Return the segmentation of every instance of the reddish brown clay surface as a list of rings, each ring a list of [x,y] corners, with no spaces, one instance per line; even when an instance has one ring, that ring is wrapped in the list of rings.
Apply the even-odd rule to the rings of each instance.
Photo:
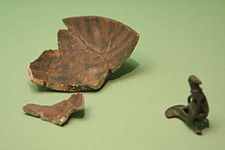
[[[81,94],[73,94],[68,100],[64,100],[56,104],[49,106],[45,106],[34,104],[28,104],[23,107],[24,112],[32,116],[39,117],[43,120],[59,125],[63,125],[68,120],[70,115],[75,112],[78,111],[80,111],[84,109],[84,104],[83,95]]]
[[[139,34],[129,27],[117,21],[108,18],[93,16],[84,16],[82,17],[75,17],[63,19],[64,24],[69,28],[67,29],[60,29],[58,32],[58,50],[46,50],[34,61],[28,65],[28,70],[31,81],[39,85],[43,85],[49,88],[61,91],[90,91],[99,89],[103,84],[109,73],[116,71],[120,67],[124,60],[128,58],[134,50],[139,38]]]

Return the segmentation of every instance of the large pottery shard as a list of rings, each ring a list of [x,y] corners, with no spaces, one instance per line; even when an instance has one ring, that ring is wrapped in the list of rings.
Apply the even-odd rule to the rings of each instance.
[[[43,120],[53,123],[53,124],[62,125],[69,119],[70,115],[77,111],[80,111],[84,109],[84,104],[83,95],[81,94],[73,94],[68,100],[64,100],[56,104],[49,106],[45,106],[34,104],[28,104],[23,107],[24,112],[25,112],[30,115],[37,117],[39,117]]]
[[[99,89],[103,84],[109,73],[115,72],[121,65],[132,53],[139,39],[139,34],[129,27],[117,21],[108,18],[93,16],[85,16],[81,17],[75,17],[63,19],[64,24],[69,28],[67,29],[60,29],[58,32],[58,50],[46,50],[36,60],[29,64],[27,70],[28,70],[31,81],[39,85],[43,85],[54,90],[65,91],[90,91]]]

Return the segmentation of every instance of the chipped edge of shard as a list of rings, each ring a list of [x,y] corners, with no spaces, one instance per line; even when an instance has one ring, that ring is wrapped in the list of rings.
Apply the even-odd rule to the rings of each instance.
[[[73,92],[90,91],[97,90],[104,84],[105,80],[109,75],[109,71],[104,78],[101,79],[99,83],[95,86],[79,84],[68,85],[64,84],[47,83],[44,83],[46,82],[40,79],[38,79],[34,77],[31,69],[30,66],[31,63],[29,63],[26,69],[27,69],[30,80],[34,83],[38,85],[44,86],[51,89],[58,91],[64,91]]]

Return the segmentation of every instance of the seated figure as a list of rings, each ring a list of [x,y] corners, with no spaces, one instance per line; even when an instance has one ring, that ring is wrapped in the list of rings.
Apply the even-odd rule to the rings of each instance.
[[[209,123],[207,117],[209,112],[209,108],[207,100],[202,90],[199,86],[199,85],[203,83],[196,77],[197,76],[191,75],[188,79],[189,84],[191,89],[191,94],[188,98],[188,104],[187,106],[181,105],[177,105],[173,106],[168,109],[167,109],[165,114],[167,118],[178,118],[182,120],[187,124],[193,129],[195,133],[200,134],[201,134],[202,130],[205,128],[209,127]]]

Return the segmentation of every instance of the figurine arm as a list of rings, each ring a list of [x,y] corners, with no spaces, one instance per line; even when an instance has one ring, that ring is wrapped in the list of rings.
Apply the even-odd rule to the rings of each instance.
[[[188,95],[188,104],[191,102],[192,96],[191,94],[189,97]]]

